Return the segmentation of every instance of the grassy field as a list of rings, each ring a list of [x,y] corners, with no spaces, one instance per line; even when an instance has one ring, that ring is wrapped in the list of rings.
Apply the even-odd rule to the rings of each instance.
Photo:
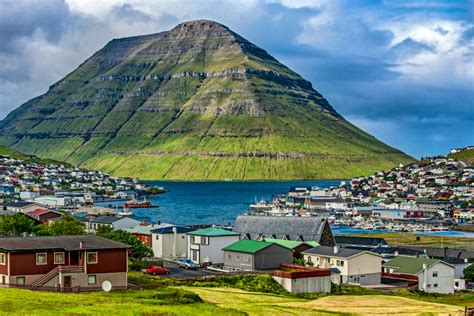
[[[0,289],[0,314],[7,315],[111,315],[217,315],[221,316],[232,315],[391,315],[395,314],[404,315],[454,315],[462,311],[464,307],[460,306],[425,301],[404,297],[389,295],[344,295],[328,296],[317,299],[309,299],[292,296],[285,296],[267,293],[249,292],[238,289],[230,288],[182,287],[171,288],[164,287],[153,290],[131,291],[124,292],[67,294],[32,292],[27,290],[9,289]]]
[[[398,233],[369,233],[365,234],[361,234],[353,235],[354,236],[376,237],[383,238],[391,245],[403,245],[422,246],[443,247],[447,246],[452,248],[454,247],[472,250],[474,250],[474,243],[472,238],[458,237],[449,237],[426,235],[420,234]],[[420,240],[416,240],[418,236]]]
[[[28,290],[10,289],[0,289],[0,314],[5,315],[102,315],[246,315],[240,312],[222,308],[210,303],[203,302],[198,295],[182,290],[163,288],[162,289],[141,291],[113,292],[109,293],[101,292],[96,293],[66,294],[33,292]]]
[[[370,315],[392,315],[396,314],[405,315],[451,315],[462,311],[461,307],[451,305],[425,302],[403,297],[380,295],[353,295],[329,296],[314,300],[309,300],[291,297],[284,297],[276,295],[257,293],[251,293],[237,289],[221,288],[200,288],[188,287],[186,289],[197,294],[206,302],[215,304],[219,307],[228,309],[229,308],[244,312],[250,315]]]

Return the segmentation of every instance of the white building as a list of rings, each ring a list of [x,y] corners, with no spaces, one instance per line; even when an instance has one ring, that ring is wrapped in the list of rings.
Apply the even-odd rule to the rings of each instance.
[[[422,291],[429,293],[434,293],[447,294],[454,293],[455,275],[455,267],[445,262],[438,259],[431,259],[399,256],[383,264],[384,274],[388,274],[389,277],[396,279],[407,279],[407,276],[415,276],[417,279],[417,288]]]
[[[188,257],[196,263],[208,262],[215,263],[224,263],[224,252],[222,249],[240,239],[240,233],[230,231],[218,228],[207,228],[205,229],[201,229],[194,231],[188,232]]]
[[[154,257],[172,259],[176,259],[182,257],[186,257],[188,248],[187,235],[192,230],[188,228],[167,224],[161,224],[159,227],[151,231],[152,235],[152,248],[154,255]]]
[[[365,285],[381,284],[382,258],[380,255],[364,250],[345,248],[340,248],[337,246],[332,247],[320,246],[302,252],[304,258],[306,262],[311,262],[314,267],[323,268],[337,268],[340,272],[340,283],[345,283]]]

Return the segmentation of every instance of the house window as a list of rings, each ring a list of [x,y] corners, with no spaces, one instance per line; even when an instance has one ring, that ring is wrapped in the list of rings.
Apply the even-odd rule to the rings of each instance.
[[[251,264],[252,259],[250,258],[253,258],[249,255],[248,257],[247,255],[246,262],[247,264]]]
[[[6,265],[6,254],[4,253],[0,253],[0,265]]]
[[[155,239],[158,240],[159,240],[159,235],[155,235]]]
[[[312,257],[310,256],[308,256],[307,259],[308,262],[312,262]]]
[[[98,261],[98,253],[96,252],[88,252],[87,255],[87,263],[90,264],[96,264]]]
[[[455,287],[459,287],[459,282],[457,281],[455,281]]]
[[[46,265],[47,263],[47,254],[45,253],[37,253],[36,256],[36,264],[39,265]]]
[[[19,285],[25,285],[25,277],[16,277],[16,284]]]
[[[190,241],[193,245],[195,242],[195,237],[194,236],[190,236]]]
[[[438,286],[438,284],[434,284],[434,287],[437,288]]]
[[[227,259],[229,259],[229,261],[232,257],[230,252],[228,252],[227,255]]]
[[[341,260],[340,265],[342,267],[344,267],[344,261]]]
[[[209,243],[208,237],[201,237],[201,244],[204,245],[208,245]]]
[[[436,271],[435,270],[432,274],[433,277],[437,277],[438,276],[438,272]]]
[[[236,256],[236,261],[240,261],[240,254],[237,253]]]
[[[54,264],[64,264],[65,262],[65,256],[64,252],[55,252],[54,255]]]
[[[88,284],[91,285],[96,284],[96,275],[89,275],[88,278]]]

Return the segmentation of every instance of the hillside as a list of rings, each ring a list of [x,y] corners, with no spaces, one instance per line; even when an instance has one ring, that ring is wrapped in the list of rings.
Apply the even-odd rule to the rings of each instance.
[[[29,154],[66,161],[82,167],[98,169],[120,176],[135,176],[143,179],[192,180],[220,180],[228,178],[247,180],[270,180],[348,178],[390,168],[399,164],[414,161],[411,157],[386,145],[348,122],[312,87],[311,83],[280,63],[266,52],[219,23],[204,20],[181,23],[170,31],[150,35],[114,39],[63,79],[51,86],[48,92],[27,102],[9,114],[0,124],[0,143]]]
[[[450,154],[449,153],[448,157],[458,160],[460,160],[466,163],[471,166],[474,166],[474,149],[467,149],[456,153]]]
[[[12,149],[5,146],[0,145],[0,156],[7,156],[12,158],[21,159],[25,161],[26,162],[33,162],[49,164],[62,164],[68,166],[70,165],[67,163],[61,162],[51,159],[45,159],[32,155],[27,155]]]

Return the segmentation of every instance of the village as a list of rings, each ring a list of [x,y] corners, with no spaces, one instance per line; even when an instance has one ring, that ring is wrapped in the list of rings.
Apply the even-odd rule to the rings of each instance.
[[[383,238],[334,235],[330,225],[351,225],[358,220],[367,230],[377,223],[387,228],[388,222],[404,231],[411,225],[423,227],[445,227],[444,222],[456,223],[469,222],[465,214],[472,211],[472,183],[473,169],[451,159],[433,158],[419,165],[401,166],[387,173],[379,173],[326,189],[299,187],[291,188],[287,195],[275,196],[273,202],[252,204],[249,214],[238,215],[233,226],[205,225],[178,225],[173,223],[151,222],[129,216],[111,208],[94,206],[94,201],[114,200],[133,201],[151,190],[137,180],[112,177],[98,171],[90,171],[53,164],[26,163],[20,159],[0,157],[3,201],[0,205],[0,281],[1,287],[12,287],[49,291],[84,291],[123,290],[137,287],[128,278],[129,271],[137,269],[141,273],[164,278],[207,278],[221,275],[268,274],[289,293],[330,293],[333,285],[348,284],[386,291],[402,288],[408,288],[429,293],[449,294],[472,288],[472,280],[463,273],[474,261],[474,251],[456,248],[390,245]]]
[[[388,172],[380,172],[364,177],[355,178],[349,181],[342,181],[340,186],[327,188],[311,187],[292,187],[287,194],[279,195],[274,195],[272,201],[260,201],[250,206],[251,214],[281,216],[319,216],[328,217],[332,225],[341,225],[370,230],[387,230],[407,232],[428,231],[445,231],[461,226],[474,218],[474,167],[467,166],[464,162],[444,157],[429,157],[423,159],[420,163],[397,167]]]

